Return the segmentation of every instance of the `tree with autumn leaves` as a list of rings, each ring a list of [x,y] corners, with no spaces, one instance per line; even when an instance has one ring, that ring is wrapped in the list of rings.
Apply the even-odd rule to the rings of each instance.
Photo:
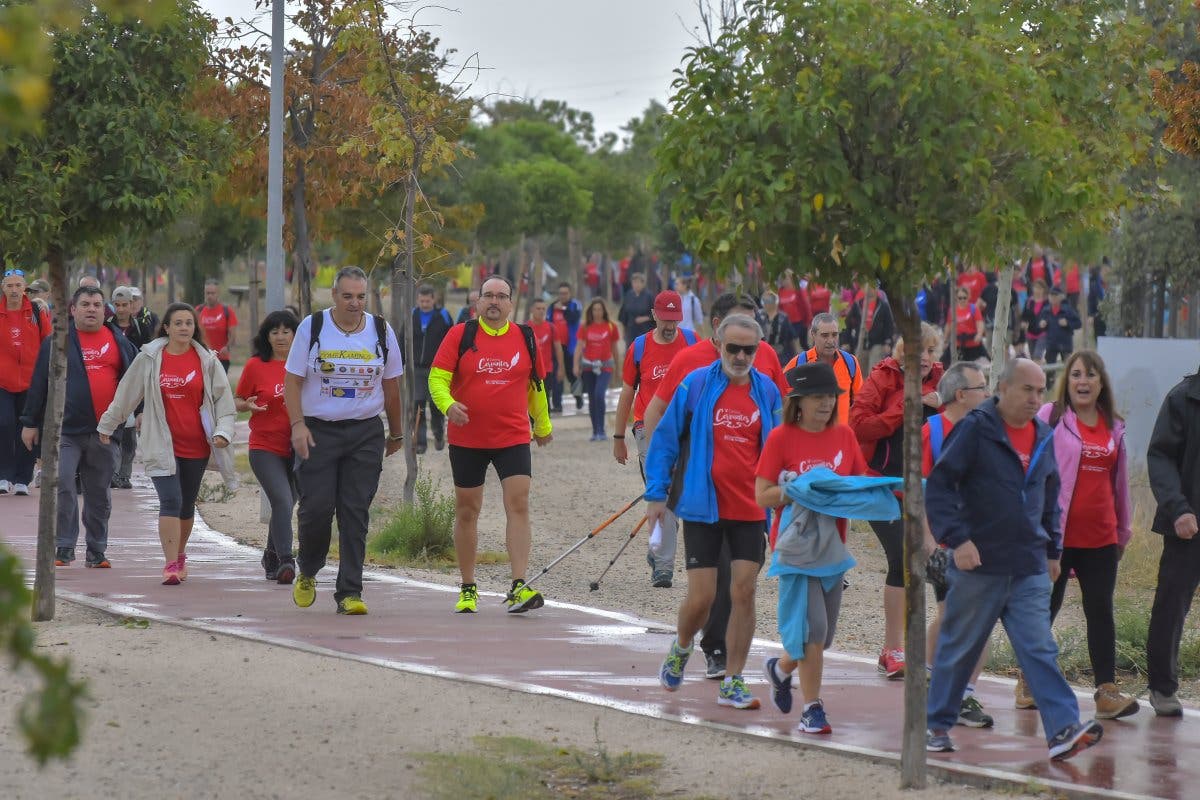
[[[758,257],[770,273],[797,266],[827,282],[878,281],[886,291],[907,341],[921,340],[914,295],[923,282],[939,272],[945,256],[993,257],[1054,232],[1099,229],[1132,192],[1122,183],[1127,167],[1150,148],[1147,81],[1141,65],[1152,51],[1140,19],[1118,0],[996,2],[747,0],[742,14],[712,43],[692,50],[678,74],[659,157],[658,186],[673,193],[672,218],[700,257],[724,269]],[[919,347],[905,353],[905,405],[906,673],[902,784],[921,787],[925,781],[924,561]]]

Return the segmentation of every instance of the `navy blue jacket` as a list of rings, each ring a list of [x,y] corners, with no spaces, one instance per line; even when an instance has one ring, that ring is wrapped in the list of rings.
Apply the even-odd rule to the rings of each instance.
[[[1053,310],[1052,305],[1049,301],[1043,306],[1039,315],[1039,320],[1045,320],[1047,324],[1043,330],[1046,335],[1046,342],[1048,347],[1054,347],[1061,351],[1071,352],[1073,345],[1073,332],[1082,327],[1082,323],[1075,308],[1065,301],[1059,305],[1057,314]],[[1065,320],[1067,324],[1062,326],[1060,320]]]
[[[77,332],[73,321],[69,321],[67,338],[68,342],[66,396],[62,428],[62,433],[68,435],[84,435],[96,432],[99,415],[94,408]],[[49,356],[53,336],[43,340],[21,418],[21,426],[41,429],[44,419],[49,371]],[[138,351],[116,325],[110,322],[104,324],[113,334],[121,356],[121,377],[126,372]]]
[[[1059,478],[1050,426],[1035,417],[1036,437],[1028,471],[1023,470],[1018,454],[1009,441],[995,398],[974,409],[951,430],[942,453],[926,483],[926,505],[929,523],[935,540],[952,548],[971,540],[979,551],[982,564],[976,571],[987,574],[1026,576],[1045,572],[1047,559],[1060,559],[1061,552],[1056,534],[1059,529]]]

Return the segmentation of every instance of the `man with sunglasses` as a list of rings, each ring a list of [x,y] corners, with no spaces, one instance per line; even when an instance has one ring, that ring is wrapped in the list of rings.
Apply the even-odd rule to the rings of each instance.
[[[644,412],[645,440],[650,443],[657,424],[684,378],[696,369],[713,365],[721,358],[720,344],[715,335],[711,339],[702,340],[678,353],[672,358],[666,375],[662,380]],[[701,644],[707,663],[706,678],[717,679],[724,677],[726,657],[725,631],[730,612],[728,552],[723,552],[719,566],[716,593]],[[711,322],[714,333],[728,316],[738,315],[754,319],[758,308],[751,299],[727,293],[716,298],[711,309]],[[789,390],[778,357],[773,348],[766,346],[755,349],[753,360],[755,369],[773,381],[782,395]],[[673,536],[673,531],[664,531],[664,538]]]
[[[477,319],[454,326],[442,341],[430,368],[429,395],[448,422],[448,452],[455,490],[454,544],[461,577],[460,593],[455,609],[456,613],[475,613],[479,596],[474,574],[477,542],[477,524],[483,501],[483,488],[488,468],[493,465],[500,478],[506,518],[505,540],[513,578],[507,601],[509,613],[521,613],[542,607],[543,595],[525,585],[531,542],[528,502],[531,478],[530,423],[533,419],[532,437],[541,448],[552,439],[547,397],[532,332],[511,322],[514,290],[505,278],[493,275],[481,285]]]
[[[708,618],[718,587],[718,572],[723,550],[729,550],[731,611],[727,628],[724,678],[718,692],[717,704],[740,709],[757,709],[760,702],[749,693],[742,676],[755,624],[755,585],[765,554],[765,512],[755,501],[755,468],[769,432],[780,422],[782,396],[777,386],[753,366],[756,353],[763,349],[761,328],[752,317],[736,314],[726,316],[716,331],[721,354],[719,362],[693,371],[682,382],[655,431],[646,461],[647,524],[652,527],[665,515],[667,496],[677,490],[678,498],[674,511],[684,524],[685,561],[688,572],[688,589],[678,616],[677,634],[660,670],[660,683],[668,692],[679,689],[695,637]]]
[[[51,333],[51,316],[43,311],[36,311],[31,301],[26,295],[26,278],[24,269],[10,268],[4,271],[0,289],[3,293],[3,301],[0,305],[0,496],[11,491],[18,495],[28,495],[37,454],[22,444],[19,417],[23,409],[42,341]]]

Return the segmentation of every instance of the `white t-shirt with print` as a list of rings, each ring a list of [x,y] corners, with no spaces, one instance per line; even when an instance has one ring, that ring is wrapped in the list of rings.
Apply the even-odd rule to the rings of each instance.
[[[320,312],[325,316],[320,336],[320,351],[311,345],[311,316],[299,323],[285,366],[287,372],[302,378],[301,403],[304,415],[330,421],[367,419],[378,416],[384,409],[382,380],[399,377],[403,372],[400,347],[390,324],[386,326],[388,355],[386,365],[382,358],[373,315],[364,312],[364,324],[359,332],[346,334],[332,321],[329,310]]]

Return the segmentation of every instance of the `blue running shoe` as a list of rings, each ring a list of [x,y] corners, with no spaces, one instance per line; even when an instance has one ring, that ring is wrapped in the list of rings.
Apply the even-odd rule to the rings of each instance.
[[[955,748],[951,739],[947,731],[927,729],[927,752],[954,752]]]
[[[1049,750],[1050,758],[1055,761],[1061,761],[1069,759],[1100,741],[1103,735],[1103,727],[1093,719],[1088,721],[1072,724],[1054,736],[1049,743]]]
[[[775,668],[779,661],[778,656],[766,660],[764,664],[764,674],[773,690],[773,702],[782,713],[787,714],[792,710],[793,703],[791,675],[789,675],[786,681],[780,681],[777,676]]]
[[[660,669],[660,682],[664,689],[672,692],[677,690],[682,683],[684,670],[693,649],[690,645],[687,649],[679,647],[677,641],[673,640],[671,648]]]
[[[725,677],[720,687],[717,701],[719,705],[745,710],[754,710],[760,708],[760,702],[750,694],[741,675],[734,675]]]
[[[802,713],[798,727],[800,731],[811,734],[831,734],[832,729],[828,721],[821,701],[817,700]]]

